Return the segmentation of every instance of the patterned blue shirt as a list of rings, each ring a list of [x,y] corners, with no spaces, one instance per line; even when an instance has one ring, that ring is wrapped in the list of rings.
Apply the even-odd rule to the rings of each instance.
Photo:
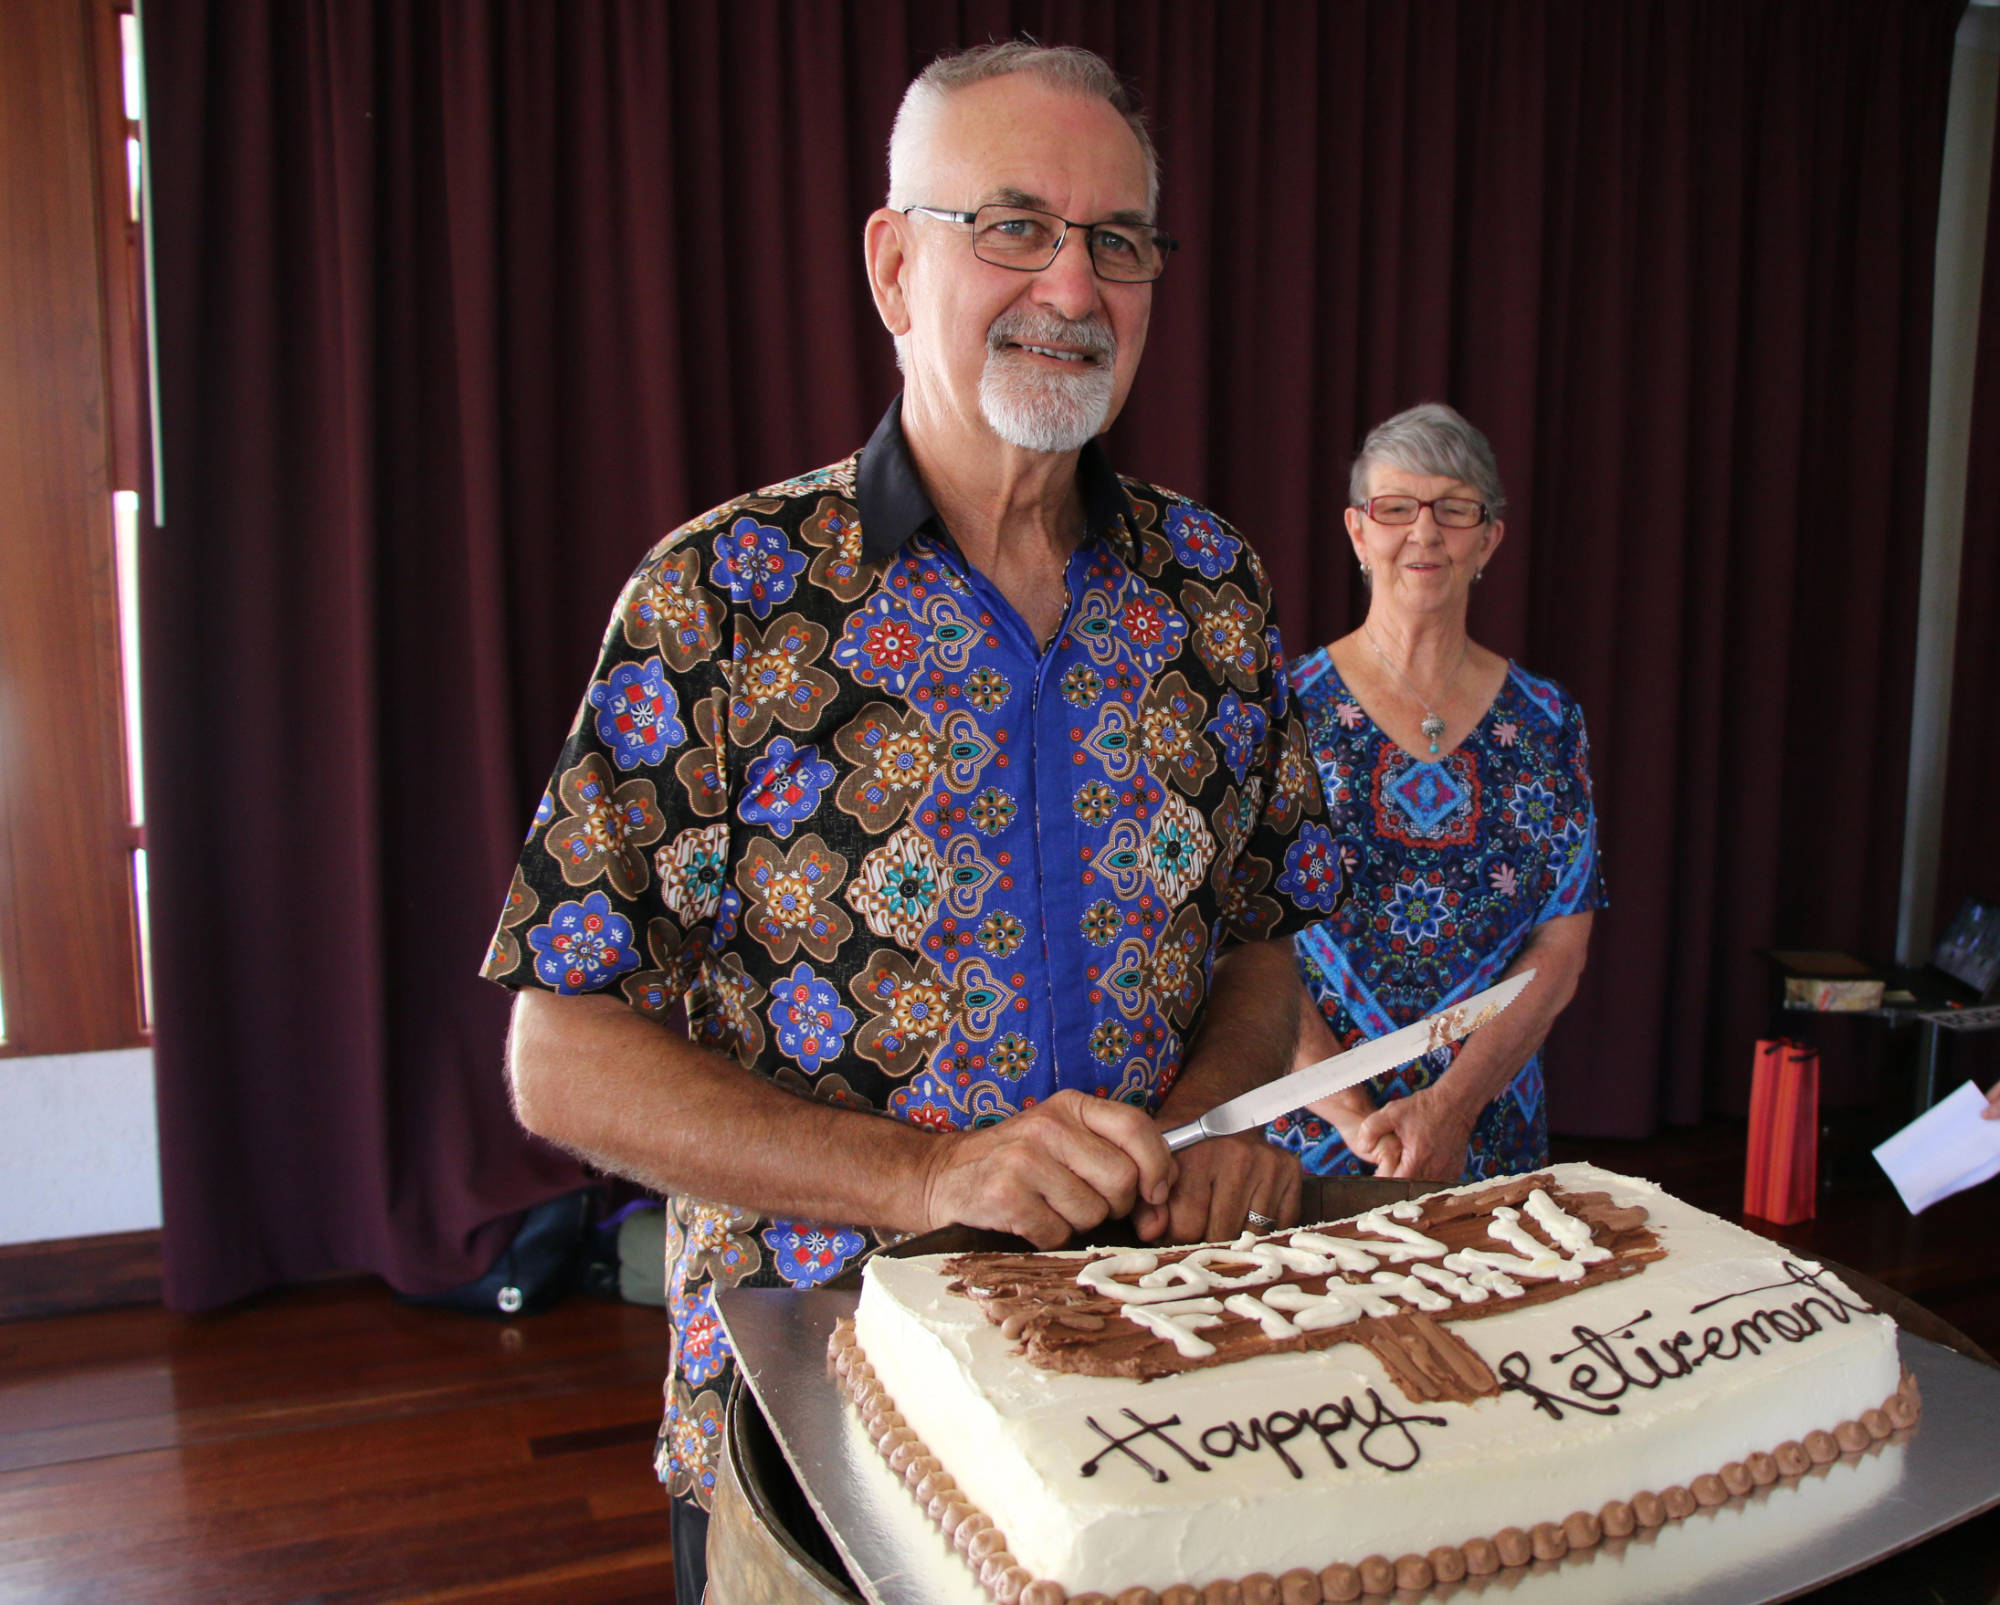
[[[1293,931],[1336,907],[1342,879],[1303,728],[1290,710],[1265,571],[1241,537],[1214,514],[1175,494],[1117,476],[1094,444],[1078,463],[1087,535],[1068,561],[1066,612],[1046,647],[944,531],[908,455],[896,404],[857,457],[725,504],[671,534],[646,556],[617,604],[598,667],[529,836],[484,973],[506,985],[613,994],[656,1017],[684,1004],[692,1037],[803,1095],[945,1131],[995,1122],[1067,1088],[1157,1109],[1197,1029],[1219,946]],[[669,1303],[675,1337],[659,1468],[674,1490],[709,1502],[729,1352],[712,1303],[717,1285],[821,1285],[870,1246],[865,1230],[669,1199]]]

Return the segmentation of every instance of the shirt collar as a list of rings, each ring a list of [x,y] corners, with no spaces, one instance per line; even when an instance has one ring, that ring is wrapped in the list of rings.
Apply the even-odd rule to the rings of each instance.
[[[900,422],[902,395],[896,396],[862,452],[857,477],[857,504],[861,522],[863,560],[874,564],[888,561],[925,525],[934,521],[941,532],[943,524],[916,470]],[[1078,457],[1077,476],[1085,515],[1086,538],[1103,538],[1128,564],[1137,560],[1132,508],[1101,441],[1093,439],[1084,446]]]

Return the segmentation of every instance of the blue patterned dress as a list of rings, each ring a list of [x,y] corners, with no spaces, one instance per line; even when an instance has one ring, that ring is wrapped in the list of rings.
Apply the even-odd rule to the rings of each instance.
[[[1373,1039],[1493,984],[1543,921],[1604,906],[1583,717],[1563,688],[1514,666],[1489,709],[1460,747],[1435,761],[1415,758],[1374,725],[1322,648],[1293,665],[1293,690],[1322,779],[1328,820],[1353,892],[1333,916],[1294,938],[1303,978],[1343,1047]],[[1539,1051],[1481,1115],[1470,1143],[1465,1181],[1533,1169],[1548,1161],[1547,1116]],[[1318,1175],[1372,1173],[1328,1122],[1302,1110],[1271,1123],[1266,1135]],[[1378,1105],[1428,1086],[1451,1065],[1456,1044],[1366,1084]]]

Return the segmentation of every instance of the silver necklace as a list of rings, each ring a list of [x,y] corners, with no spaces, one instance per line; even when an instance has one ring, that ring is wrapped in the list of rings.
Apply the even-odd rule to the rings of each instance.
[[[1397,667],[1380,646],[1368,625],[1364,621],[1363,632],[1379,660],[1408,690],[1425,712],[1418,727],[1428,741],[1430,754],[1434,756],[1440,751],[1439,742],[1447,726],[1444,718],[1432,709],[1429,702],[1403,672]],[[1448,690],[1469,653],[1469,635],[1463,644],[1460,656],[1441,687],[1440,701]]]

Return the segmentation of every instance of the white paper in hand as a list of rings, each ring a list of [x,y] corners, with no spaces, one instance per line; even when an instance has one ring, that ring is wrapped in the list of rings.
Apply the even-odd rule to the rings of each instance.
[[[1872,1151],[1913,1215],[1944,1198],[2000,1174],[2000,1122],[1981,1118],[1988,1099],[1969,1081]]]

